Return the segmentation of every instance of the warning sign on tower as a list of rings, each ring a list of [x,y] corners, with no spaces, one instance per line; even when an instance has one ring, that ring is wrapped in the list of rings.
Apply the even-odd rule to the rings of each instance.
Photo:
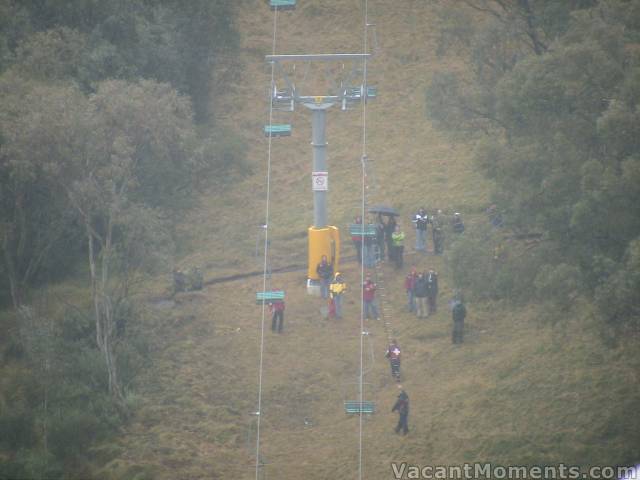
[[[312,191],[328,191],[328,172],[324,172],[312,172]]]

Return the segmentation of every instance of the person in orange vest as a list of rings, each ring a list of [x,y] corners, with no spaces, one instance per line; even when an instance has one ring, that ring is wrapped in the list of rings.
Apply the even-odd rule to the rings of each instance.
[[[391,342],[387,348],[385,355],[386,358],[389,359],[391,369],[391,373],[394,378],[398,381],[400,381],[400,362],[401,352],[400,348],[395,339],[392,339]]]

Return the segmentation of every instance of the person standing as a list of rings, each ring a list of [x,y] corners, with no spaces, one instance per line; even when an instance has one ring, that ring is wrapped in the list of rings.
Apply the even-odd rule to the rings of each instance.
[[[501,212],[498,211],[496,204],[493,204],[486,209],[486,213],[492,226],[495,228],[500,228],[504,226],[504,221]]]
[[[428,314],[429,315],[435,314],[437,310],[438,280],[438,275],[431,268],[426,276],[427,290]]]
[[[404,390],[400,384],[399,386],[400,392],[394,405],[392,409],[392,412],[398,411],[399,415],[399,420],[397,425],[395,429],[395,433],[400,433],[401,429],[405,436],[408,432],[409,397]]]
[[[394,259],[394,253],[392,235],[395,231],[396,227],[396,223],[395,219],[393,215],[390,215],[384,228],[385,241],[386,243],[388,260],[390,261]]]
[[[432,236],[433,236],[434,252],[435,255],[442,255],[444,247],[444,232],[441,226],[433,225]]]
[[[427,248],[427,228],[429,220],[428,216],[424,208],[420,208],[420,210],[416,213],[412,222],[415,223],[416,231],[416,237],[415,250],[421,252],[425,252]]]
[[[174,295],[178,293],[187,291],[187,276],[180,269],[174,268],[172,272],[173,284],[173,293]]]
[[[378,214],[376,224],[376,235],[375,239],[378,249],[378,256],[376,261],[383,261],[385,257],[385,225],[381,214]]]
[[[338,319],[342,319],[342,296],[346,289],[346,284],[343,280],[340,272],[336,272],[334,279],[329,288],[331,298],[334,304],[335,317]]]
[[[461,296],[455,300],[453,305],[452,312],[453,327],[452,336],[452,344],[459,344],[463,343],[463,338],[464,322],[466,315],[466,308],[464,304]]]
[[[464,232],[465,228],[462,218],[460,213],[456,212],[452,220],[452,229],[454,233],[460,234]]]
[[[354,232],[351,237],[354,246],[356,250],[358,262],[362,264],[362,243],[363,239],[361,234],[362,232],[358,234]],[[354,220],[354,225],[360,227],[362,226],[362,220],[361,216],[356,216]]]
[[[438,209],[435,214],[430,217],[430,223],[434,226],[444,227],[445,219],[445,218],[441,209]]]
[[[362,261],[366,269],[367,268],[374,268],[376,263],[376,256],[374,251],[375,247],[375,238],[370,235],[365,235],[363,239],[362,256]]]
[[[320,279],[321,285],[321,295],[323,299],[327,299],[329,291],[329,285],[333,276],[333,266],[328,261],[326,255],[323,255],[320,262],[317,267],[316,271]]]
[[[403,257],[404,245],[405,233],[401,230],[400,225],[396,225],[395,230],[392,235],[392,240],[394,252],[394,256],[396,267],[397,269],[401,269],[403,265]]]
[[[378,320],[379,316],[377,308],[375,304],[375,294],[377,286],[371,279],[370,275],[367,275],[363,286],[363,292],[364,314],[365,319],[373,318],[374,320]]]
[[[272,332],[282,333],[283,327],[284,315],[285,305],[284,301],[277,301],[269,304],[270,308],[270,312],[273,314],[272,319],[272,324],[271,328]]]
[[[428,290],[426,278],[424,272],[420,272],[417,277],[414,289],[414,293],[416,304],[416,312],[417,318],[425,318],[427,310],[427,298]]]
[[[385,357],[389,360],[391,369],[391,373],[394,378],[398,381],[400,381],[401,350],[395,339],[392,339],[385,353]]]
[[[416,281],[418,277],[416,267],[412,267],[411,271],[407,275],[405,278],[404,285],[407,294],[407,298],[408,302],[407,307],[410,312],[415,312],[416,308],[415,295],[415,291]]]

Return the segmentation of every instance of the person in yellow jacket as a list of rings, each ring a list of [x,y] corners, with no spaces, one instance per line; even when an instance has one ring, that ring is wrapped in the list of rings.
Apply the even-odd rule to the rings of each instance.
[[[394,252],[393,257],[395,261],[397,269],[401,269],[403,265],[403,255],[404,245],[405,233],[401,230],[400,225],[396,225],[395,230],[392,234],[392,241]]]
[[[330,284],[329,288],[330,296],[334,304],[335,311],[335,315],[337,319],[342,319],[342,298],[343,294],[346,290],[346,284],[343,280],[340,272],[336,272],[333,282]]]

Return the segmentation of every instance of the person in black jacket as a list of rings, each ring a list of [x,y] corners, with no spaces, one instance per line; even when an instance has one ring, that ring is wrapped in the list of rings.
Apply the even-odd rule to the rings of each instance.
[[[388,220],[384,227],[384,231],[385,241],[387,249],[387,257],[389,261],[395,260],[395,249],[393,248],[393,244],[392,235],[395,231],[396,225],[396,221],[393,216],[389,216]]]
[[[441,226],[434,224],[432,232],[434,248],[434,255],[442,255],[444,248],[444,232]]]
[[[425,318],[427,313],[427,302],[428,288],[425,274],[422,272],[420,272],[416,280],[414,288],[414,295],[416,303],[416,314],[417,318]]]
[[[319,277],[321,284],[321,295],[323,299],[327,299],[329,295],[329,285],[333,277],[333,265],[327,261],[327,255],[323,255],[320,262],[317,267],[316,271]]]
[[[376,259],[377,262],[383,261],[385,257],[385,224],[381,214],[378,214],[376,224],[376,242],[378,249],[378,256]]]
[[[463,338],[464,322],[466,315],[466,308],[463,302],[461,296],[458,299],[454,301],[452,311],[453,326],[452,337],[452,344],[459,344],[463,343]]]
[[[465,228],[462,218],[460,214],[461,213],[455,212],[452,221],[452,229],[454,233],[460,234],[464,232]]]
[[[398,433],[402,430],[404,436],[408,433],[409,398],[405,391],[403,390],[401,385],[399,385],[400,392],[392,410],[392,412],[398,411],[399,415],[399,420],[397,425],[394,432]]]
[[[430,269],[426,276],[427,290],[428,316],[435,314],[437,310],[437,306],[438,282],[438,278],[437,273]]]

